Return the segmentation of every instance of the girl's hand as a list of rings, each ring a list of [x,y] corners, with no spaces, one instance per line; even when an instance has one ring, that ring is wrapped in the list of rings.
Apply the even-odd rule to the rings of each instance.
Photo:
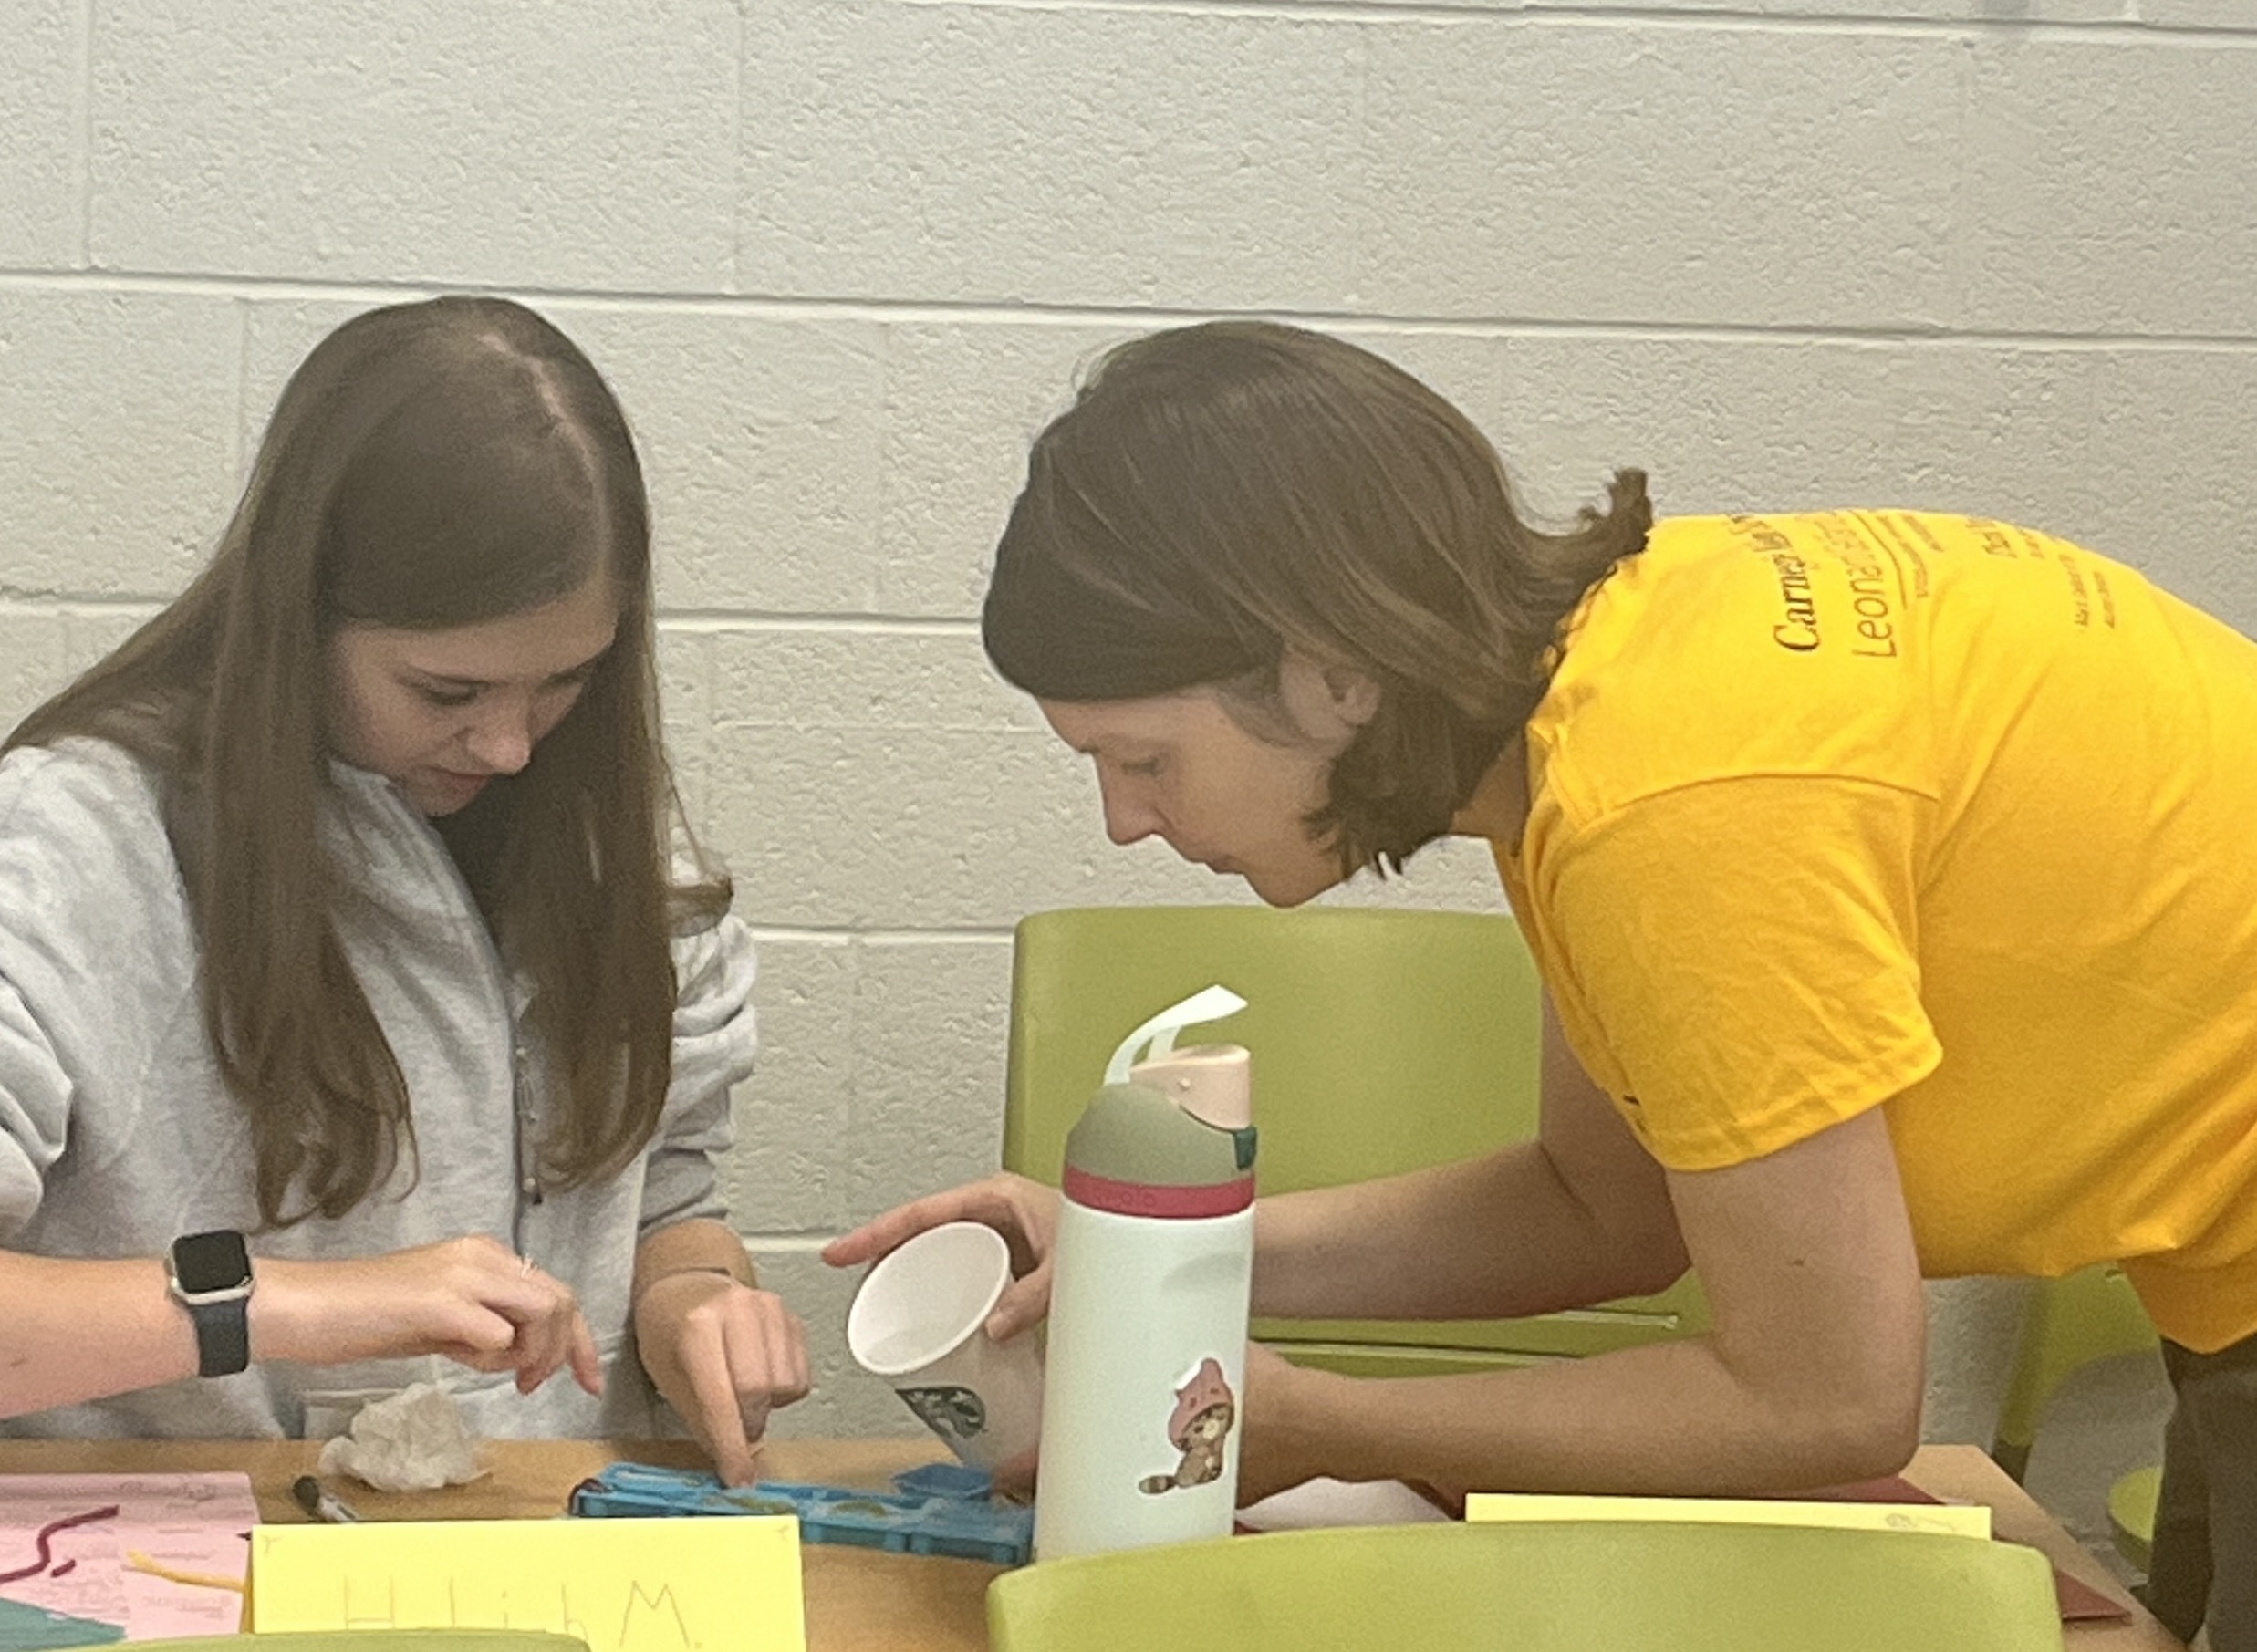
[[[848,1267],[877,1260],[917,1234],[950,1221],[974,1221],[996,1229],[1010,1244],[1014,1282],[1006,1288],[985,1324],[988,1335],[1001,1342],[1038,1323],[1046,1314],[1060,1196],[1057,1191],[1014,1173],[1004,1173],[898,1207],[835,1241],[820,1253],[829,1266]]]
[[[810,1375],[804,1325],[775,1294],[746,1286],[723,1272],[692,1269],[661,1275],[643,1288],[634,1305],[634,1325],[640,1357],[656,1387],[690,1428],[726,1485],[744,1485],[755,1479],[755,1449],[773,1408],[795,1402],[809,1393]]]
[[[254,1357],[330,1366],[365,1359],[439,1355],[482,1372],[514,1371],[519,1392],[530,1393],[564,1366],[590,1395],[601,1393],[603,1382],[595,1340],[569,1287],[486,1235],[472,1235],[370,1257],[335,1261],[260,1260],[248,1311]]]

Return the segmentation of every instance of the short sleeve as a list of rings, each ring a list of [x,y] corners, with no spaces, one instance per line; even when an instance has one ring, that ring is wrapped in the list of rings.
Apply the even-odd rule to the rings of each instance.
[[[1530,890],[1572,979],[1553,987],[1574,1002],[1562,1013],[1596,1033],[1628,1088],[1618,1102],[1656,1158],[1674,1169],[1714,1169],[1764,1156],[1881,1103],[1933,1070],[1942,1053],[1921,1001],[1918,943],[1918,864],[1932,804],[1910,791],[1836,777],[1763,776],[1724,779],[1648,796],[1564,833],[1531,873]]]
[[[740,920],[725,915],[715,922],[676,936],[672,947],[677,981],[671,1083],[660,1130],[648,1155],[640,1227],[644,1233],[686,1220],[726,1217],[726,1206],[718,1190],[717,1161],[733,1143],[730,1092],[754,1070],[757,1046],[755,1013],[752,1001],[756,968],[754,939]]]

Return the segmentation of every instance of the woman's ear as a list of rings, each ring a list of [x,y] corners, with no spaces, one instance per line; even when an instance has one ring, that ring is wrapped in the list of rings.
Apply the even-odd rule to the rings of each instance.
[[[1304,733],[1334,753],[1345,748],[1378,712],[1379,687],[1371,675],[1354,666],[1322,660],[1288,646],[1279,667],[1279,692],[1287,712]]]

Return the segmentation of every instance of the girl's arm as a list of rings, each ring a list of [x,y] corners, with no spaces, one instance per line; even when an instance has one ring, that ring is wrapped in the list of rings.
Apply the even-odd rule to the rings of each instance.
[[[58,1261],[0,1251],[0,1318],[9,1328],[0,1343],[0,1417],[16,1416],[192,1377],[199,1368],[195,1334],[186,1312],[169,1296],[167,1263],[153,1258],[110,1261]]]
[[[592,1335],[569,1289],[487,1237],[472,1236],[368,1258],[319,1262],[255,1259],[255,1286],[247,1306],[252,1361],[286,1360],[316,1365],[436,1354],[481,1371],[514,1370],[520,1391],[529,1392],[567,1365],[588,1391],[600,1391],[601,1373]],[[0,1346],[0,1418],[81,1403],[197,1376],[197,1343],[187,1312],[169,1295],[169,1266],[160,1259],[59,1260],[0,1252],[0,1322],[9,1328]]]
[[[638,1246],[632,1299],[638,1350],[653,1383],[707,1451],[724,1483],[742,1484],[755,1479],[754,1450],[772,1408],[804,1397],[810,1387],[810,1369],[804,1326],[775,1294],[759,1289],[752,1262],[736,1234],[720,1220],[695,1219],[654,1230]]]
[[[754,1452],[772,1408],[805,1397],[811,1382],[804,1326],[775,1294],[759,1288],[752,1262],[726,1220],[714,1163],[732,1143],[730,1089],[751,1073],[755,1047],[752,991],[756,965],[750,932],[734,918],[726,918],[674,940],[677,996],[671,1091],[660,1135],[646,1152],[641,1228],[635,1261],[631,1316],[640,1358],[654,1385],[705,1449],[723,1481],[740,1485],[755,1478]]]
[[[19,1242],[39,1210],[68,1144],[90,1138],[78,1111],[90,1093],[116,1094],[157,1068],[153,1031],[192,988],[192,940],[178,900],[179,876],[152,774],[118,749],[91,742],[69,751],[16,751],[0,766],[0,1247]],[[592,1337],[570,1291],[489,1237],[465,1237],[382,1255],[320,1262],[256,1259],[247,1312],[253,1360],[328,1365],[366,1358],[441,1355],[483,1371],[510,1371],[527,1391],[566,1366],[591,1390],[601,1382]],[[195,1377],[198,1362],[190,1316],[170,1296],[164,1259],[64,1260],[0,1250],[0,1416],[20,1415]],[[146,1231],[119,1244],[148,1245]]]

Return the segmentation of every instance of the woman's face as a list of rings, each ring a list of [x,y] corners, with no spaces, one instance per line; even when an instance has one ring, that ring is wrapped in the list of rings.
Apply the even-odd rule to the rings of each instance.
[[[1280,697],[1295,737],[1274,742],[1247,732],[1212,687],[1128,701],[1037,701],[1058,737],[1095,762],[1108,836],[1123,846],[1158,835],[1181,857],[1222,874],[1240,876],[1268,905],[1296,906],[1342,881],[1342,869],[1329,844],[1311,836],[1305,818],[1326,802],[1331,766],[1370,711],[1358,712],[1361,682],[1344,684],[1290,655],[1280,670]]]
[[[342,760],[390,779],[425,816],[446,816],[468,805],[494,775],[515,774],[528,764],[535,747],[567,714],[616,635],[619,609],[609,581],[597,577],[571,596],[519,614],[454,628],[421,631],[353,622],[341,628],[331,642],[329,721],[332,749]]]

